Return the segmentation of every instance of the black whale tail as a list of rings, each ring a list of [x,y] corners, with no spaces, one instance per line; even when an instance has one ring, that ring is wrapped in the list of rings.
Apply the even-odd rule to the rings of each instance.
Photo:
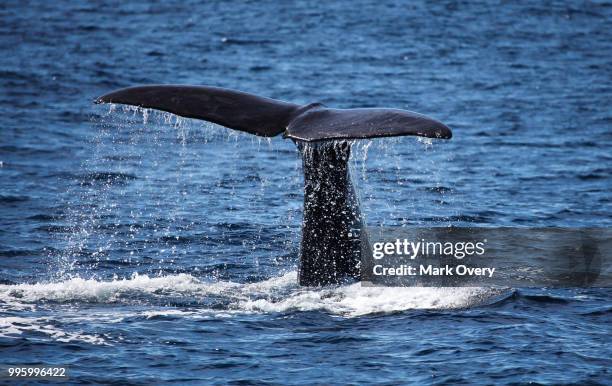
[[[152,85],[127,88],[115,91],[96,99],[95,103],[117,103],[161,110],[185,117],[209,121],[233,129],[261,136],[272,137],[280,134],[295,141],[302,155],[305,184],[304,201],[304,213],[299,268],[299,283],[308,286],[340,283],[359,276],[359,263],[363,243],[367,243],[367,236],[362,231],[363,221],[349,171],[350,144],[348,140],[354,139],[412,135],[425,137],[447,139],[452,137],[451,130],[441,122],[421,114],[403,110],[378,108],[346,109],[333,109],[317,103],[302,106],[228,89],[206,86]]]
[[[318,102],[302,106],[229,89],[205,86],[169,85],[151,85],[125,88],[104,95],[96,99],[95,103],[111,103],[124,104],[166,111],[180,116],[208,121],[233,129],[271,138],[282,133],[284,137],[307,142],[336,139],[354,139],[412,135],[426,137],[447,139],[452,137],[451,130],[441,122],[421,114],[404,110],[379,108],[339,109],[328,108]]]

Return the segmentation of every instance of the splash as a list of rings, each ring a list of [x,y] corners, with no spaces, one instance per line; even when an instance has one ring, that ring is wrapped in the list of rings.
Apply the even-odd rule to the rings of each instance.
[[[181,117],[165,112],[137,107],[111,104],[108,108],[101,106],[93,120],[94,134],[90,141],[90,152],[75,175],[75,184],[68,187],[71,191],[66,202],[66,227],[73,231],[54,235],[60,247],[49,253],[49,276],[58,281],[79,276],[91,277],[105,266],[111,271],[114,265],[127,265],[139,271],[145,254],[148,272],[178,266],[173,262],[180,257],[194,253],[202,245],[191,245],[188,241],[201,236],[205,239],[216,237],[217,242],[206,249],[204,259],[218,256],[220,250],[225,250],[228,236],[210,233],[220,223],[227,224],[227,211],[236,211],[235,222],[255,224],[256,230],[248,229],[254,236],[245,237],[243,256],[251,256],[248,252],[266,241],[266,230],[282,226],[288,230],[274,239],[291,247],[297,242],[298,206],[289,204],[270,212],[269,197],[277,194],[278,186],[295,185],[294,192],[301,192],[301,176],[297,168],[299,158],[283,154],[286,162],[275,162],[279,151],[286,152],[287,143],[279,147],[273,144],[271,138],[262,138],[231,130],[214,124]],[[260,260],[260,255],[254,254],[253,260]],[[270,251],[271,259],[277,256]],[[148,265],[153,260],[155,267]]]
[[[312,311],[320,311],[344,317],[353,317],[371,314],[395,312],[417,309],[444,309],[463,308],[479,304],[492,296],[497,295],[499,291],[476,287],[446,288],[412,287],[408,288],[365,287],[358,283],[333,287],[307,288],[297,286],[297,273],[293,271],[264,281],[249,283],[239,283],[228,281],[205,281],[188,274],[183,274],[154,277],[134,274],[131,278],[104,281],[76,278],[60,282],[8,285],[0,285],[0,301],[5,311],[11,311],[17,302],[22,304],[61,303],[75,303],[133,305],[136,299],[139,306],[155,306],[159,304],[172,304],[181,310],[170,308],[159,311],[147,310],[146,318],[161,315],[191,316],[206,313],[218,313],[222,303],[222,310],[231,314]],[[212,300],[216,307],[209,307]]]

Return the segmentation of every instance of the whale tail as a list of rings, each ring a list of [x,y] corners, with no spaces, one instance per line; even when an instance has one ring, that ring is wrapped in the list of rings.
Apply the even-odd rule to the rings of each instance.
[[[447,139],[452,137],[451,130],[444,124],[430,117],[406,110],[379,108],[339,109],[328,108],[318,102],[302,106],[229,89],[206,86],[166,85],[150,85],[125,88],[104,95],[96,99],[95,103],[111,103],[124,104],[166,111],[180,116],[208,121],[233,129],[265,137],[272,137],[282,133],[285,138],[308,142],[337,139],[354,139],[412,135],[425,137]]]
[[[403,110],[379,108],[347,109],[333,109],[317,103],[302,106],[232,90],[205,86],[154,85],[126,88],[112,92],[97,99],[95,103],[117,103],[161,110],[185,117],[205,120],[233,129],[261,136],[272,137],[280,134],[295,141],[302,155],[305,191],[299,266],[299,285],[315,286],[339,283],[359,276],[359,266],[362,247],[368,243],[367,235],[361,232],[364,228],[358,201],[352,184],[348,162],[350,155],[350,139],[414,135],[433,138],[451,139],[451,130],[441,122],[421,114]]]

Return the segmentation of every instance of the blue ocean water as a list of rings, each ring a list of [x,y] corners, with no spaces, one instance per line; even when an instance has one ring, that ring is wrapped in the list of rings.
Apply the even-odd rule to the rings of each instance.
[[[611,292],[606,289],[510,289],[501,292],[480,288],[363,288],[358,284],[315,289],[300,288],[295,281],[304,188],[299,155],[291,141],[261,139],[202,122],[152,112],[91,104],[94,98],[116,88],[147,83],[182,83],[224,86],[297,103],[321,102],[333,107],[397,107],[429,114],[453,127],[454,139],[444,142],[399,138],[357,142],[351,163],[368,224],[391,226],[510,226],[607,227],[611,225],[612,115],[612,5],[608,2],[506,2],[296,1],[201,2],[168,0],[163,2],[3,1],[0,10],[0,365],[69,365],[72,383],[283,384],[447,384],[476,383],[607,384],[611,376]]]

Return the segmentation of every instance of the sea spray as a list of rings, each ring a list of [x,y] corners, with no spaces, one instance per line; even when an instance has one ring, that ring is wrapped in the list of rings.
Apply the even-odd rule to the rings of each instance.
[[[111,105],[110,109],[103,111],[93,119],[94,134],[90,140],[91,152],[80,168],[77,187],[71,187],[73,200],[67,204],[70,213],[67,222],[76,231],[62,236],[67,248],[50,253],[57,262],[49,266],[50,275],[58,279],[74,277],[104,277],[118,265],[125,265],[147,274],[170,272],[180,267],[180,258],[193,258],[194,251],[201,248],[201,243],[207,244],[207,254],[200,257],[202,264],[219,257],[228,245],[242,244],[243,258],[254,262],[257,272],[262,256],[266,261],[265,271],[270,269],[270,263],[283,265],[295,258],[299,236],[301,179],[297,152],[291,143],[279,139],[260,138],[234,132],[220,126],[149,109]],[[276,216],[266,213],[267,202],[279,186],[288,182],[296,188],[286,192],[284,215]],[[218,233],[230,211],[236,224],[251,223],[247,226],[239,225],[240,239],[225,231]],[[192,269],[199,274],[227,276],[228,270],[208,269],[195,265]],[[199,202],[192,198],[207,191],[207,201]],[[279,254],[273,245],[281,245],[286,254]],[[278,176],[278,164],[289,171]],[[283,228],[282,233],[273,230]]]

